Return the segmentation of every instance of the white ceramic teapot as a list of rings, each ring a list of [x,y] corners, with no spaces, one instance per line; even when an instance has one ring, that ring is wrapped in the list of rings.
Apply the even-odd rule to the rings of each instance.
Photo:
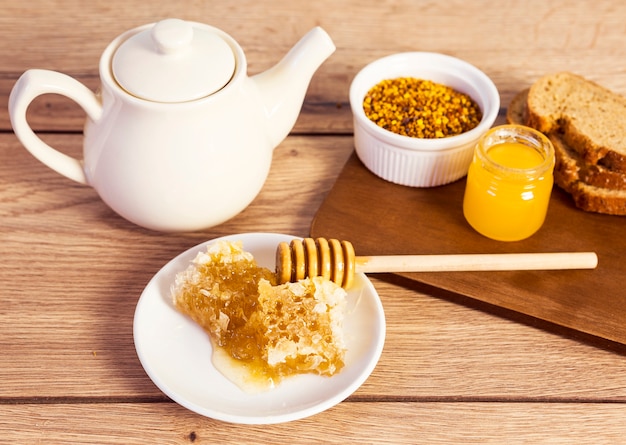
[[[175,19],[168,19],[131,30],[116,38],[105,50],[100,60],[101,92],[96,95],[81,83],[66,75],[49,70],[28,70],[20,78],[10,94],[9,111],[14,131],[24,146],[39,160],[62,175],[81,183],[92,186],[109,206],[124,218],[149,229],[165,231],[190,231],[211,227],[230,219],[248,206],[262,188],[270,168],[273,149],[288,135],[298,116],[311,78],[317,69],[336,49],[326,31],[317,27],[304,36],[277,65],[260,74],[248,77],[246,59],[240,46],[227,33],[207,25]],[[77,102],[87,114],[84,136],[83,159],[79,160],[62,153],[43,142],[32,130],[26,120],[26,110],[35,97],[49,93],[61,94]]]

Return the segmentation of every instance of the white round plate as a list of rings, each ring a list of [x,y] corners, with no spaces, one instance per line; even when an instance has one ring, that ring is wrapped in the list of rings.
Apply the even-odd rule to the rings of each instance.
[[[206,245],[217,239],[196,246],[184,252],[165,265],[146,286],[138,302],[134,318],[134,338],[136,350],[141,363],[148,375],[161,391],[177,403],[204,416],[233,423],[250,424],[267,424],[291,421],[316,414],[337,404],[354,392],[370,375],[377,363],[382,352],[385,336],[385,320],[382,304],[374,287],[364,274],[357,274],[354,284],[348,292],[348,305],[344,321],[344,332],[347,348],[344,368],[334,376],[300,375],[286,379],[274,388],[258,394],[246,393],[216,370],[212,363],[212,347],[208,335],[191,319],[177,311],[172,302],[170,288],[177,273],[187,268],[198,252],[206,250]],[[259,265],[274,269],[276,246],[283,241],[290,241],[294,236],[266,233],[249,233],[223,237],[218,240],[242,241],[244,249],[252,253]]]

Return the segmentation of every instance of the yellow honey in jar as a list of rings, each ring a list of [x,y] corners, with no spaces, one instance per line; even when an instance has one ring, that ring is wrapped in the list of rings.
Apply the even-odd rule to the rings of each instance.
[[[553,185],[554,149],[548,138],[531,128],[517,125],[502,125],[487,132],[478,142],[469,168],[463,204],[464,215],[469,224],[482,235],[500,241],[517,241],[530,237],[544,224]]]

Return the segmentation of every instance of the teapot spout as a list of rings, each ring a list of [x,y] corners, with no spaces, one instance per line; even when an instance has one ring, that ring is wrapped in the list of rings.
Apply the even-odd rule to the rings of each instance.
[[[276,147],[289,133],[293,127],[298,117],[312,76],[322,63],[334,52],[336,48],[329,35],[320,27],[315,27],[304,36],[276,65],[264,72],[251,77],[252,81],[257,85],[265,115],[268,120],[267,131],[272,147]]]

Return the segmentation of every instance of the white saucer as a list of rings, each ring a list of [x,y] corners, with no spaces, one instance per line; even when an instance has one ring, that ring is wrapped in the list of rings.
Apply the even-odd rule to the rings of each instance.
[[[160,390],[177,403],[201,415],[233,423],[250,424],[267,424],[291,421],[316,414],[337,404],[349,396],[364,383],[375,367],[382,352],[385,336],[385,320],[382,304],[371,282],[362,274],[357,274],[354,284],[348,293],[348,307],[344,322],[347,350],[344,368],[332,378],[313,375],[299,375],[281,382],[277,387],[259,394],[247,394],[216,370],[211,361],[212,348],[208,335],[195,323],[175,309],[171,300],[170,289],[176,274],[186,268],[199,251],[206,251],[206,245],[217,240],[212,240],[189,249],[166,264],[149,282],[138,301],[134,318],[134,338],[137,354],[146,372]],[[290,241],[294,236],[266,233],[248,233],[218,238],[231,241],[242,240],[244,249],[252,253],[259,265],[274,269],[276,248],[280,241]]]

